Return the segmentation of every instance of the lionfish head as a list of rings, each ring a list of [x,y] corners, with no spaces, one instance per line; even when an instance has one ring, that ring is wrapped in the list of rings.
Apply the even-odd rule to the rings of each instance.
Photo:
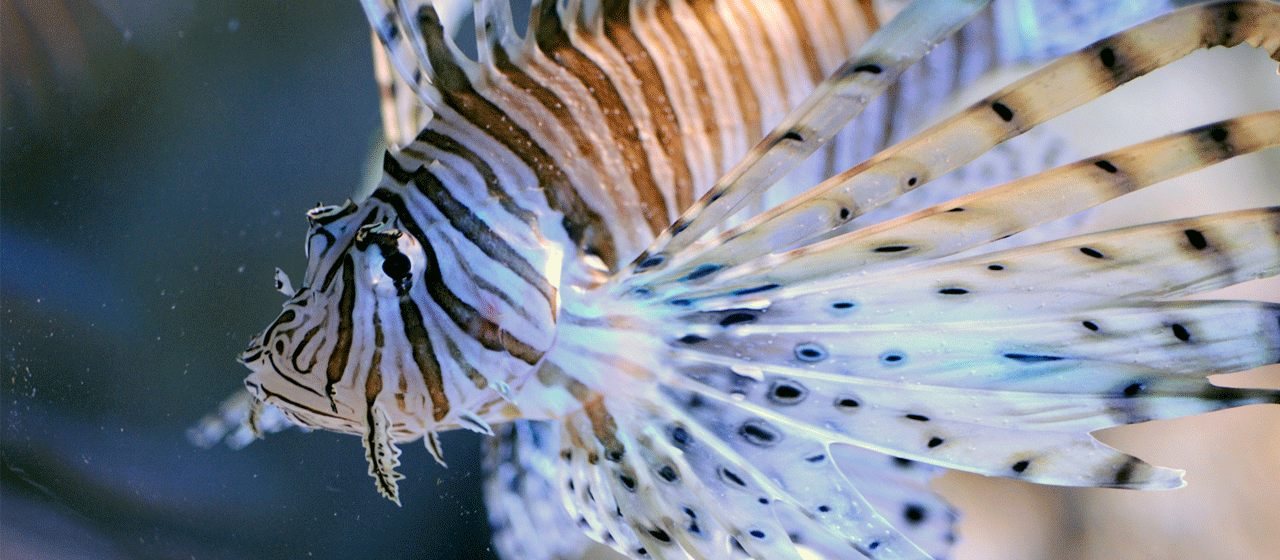
[[[278,317],[244,351],[240,360],[252,371],[245,384],[260,402],[278,407],[297,424],[340,432],[368,434],[371,425],[385,421],[387,433],[393,441],[407,441],[459,426],[485,431],[488,426],[479,417],[492,412],[500,415],[511,384],[528,376],[554,332],[554,316],[547,309],[511,310],[519,299],[481,279],[483,265],[461,254],[455,230],[409,215],[401,195],[384,191],[361,203],[318,207],[308,212],[310,226],[306,246],[309,262],[302,283],[295,292],[282,272],[277,274],[277,287],[290,296]],[[521,332],[507,332],[508,324]]]

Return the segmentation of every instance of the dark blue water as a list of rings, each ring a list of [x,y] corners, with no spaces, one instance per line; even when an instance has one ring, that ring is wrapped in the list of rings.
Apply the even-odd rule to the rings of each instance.
[[[273,288],[274,266],[301,276],[304,211],[319,202],[339,202],[355,191],[380,127],[367,24],[356,2],[206,2],[120,7],[97,14],[87,2],[68,1],[70,28],[32,21],[22,28],[6,20],[4,33],[31,48],[23,66],[5,62],[0,234],[0,345],[2,388],[0,555],[6,558],[199,559],[304,558],[327,559],[445,559],[487,557],[488,530],[479,495],[478,440],[459,433],[443,437],[449,469],[440,469],[420,445],[405,446],[401,509],[374,491],[358,438],[324,433],[281,432],[241,450],[193,448],[184,430],[238,387],[247,371],[234,360],[252,336],[275,316],[284,297]],[[59,72],[58,57],[68,52],[83,65]],[[37,30],[63,33],[51,44],[40,40]]]

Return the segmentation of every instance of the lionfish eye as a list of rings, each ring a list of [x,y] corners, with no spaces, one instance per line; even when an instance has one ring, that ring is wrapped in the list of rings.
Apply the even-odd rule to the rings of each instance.
[[[410,275],[411,267],[410,259],[402,253],[395,253],[384,260],[382,267],[384,273],[394,281],[398,281],[406,278]]]

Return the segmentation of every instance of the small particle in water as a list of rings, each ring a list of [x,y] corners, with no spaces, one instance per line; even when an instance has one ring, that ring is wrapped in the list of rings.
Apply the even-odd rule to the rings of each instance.
[[[240,21],[234,18],[227,21],[227,30],[233,33],[239,30],[240,25]]]
[[[246,266],[244,265],[240,265],[237,269],[237,273],[244,273],[246,269]]]

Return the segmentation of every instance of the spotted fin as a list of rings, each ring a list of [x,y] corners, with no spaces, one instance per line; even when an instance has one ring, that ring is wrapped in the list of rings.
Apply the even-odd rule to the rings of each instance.
[[[920,59],[935,45],[948,37],[978,14],[988,1],[921,0],[910,4],[879,30],[843,65],[815,88],[813,94],[797,107],[736,165],[721,178],[702,199],[695,203],[633,263],[632,270],[639,271],[661,268],[665,254],[679,252],[757,198],[792,169],[834,136],[877,96],[884,92],[901,73]]]
[[[894,154],[975,155],[1042,119],[1040,100],[1062,109],[1199,47],[1247,42],[1280,54],[1280,5],[1258,2],[1193,7],[1088,47],[1057,68],[1087,76],[1049,88],[1033,78],[992,97],[957,119],[986,118],[949,130],[948,141],[894,149],[783,208],[714,238],[699,220],[720,220],[737,201],[717,202],[716,191],[631,266],[598,289],[566,298],[556,343],[543,366],[568,373],[585,408],[562,421],[562,491],[593,537],[637,558],[730,557],[735,551],[758,558],[922,558],[947,548],[953,517],[920,483],[889,482],[886,495],[862,487],[893,477],[895,465],[931,465],[1054,485],[1149,489],[1179,488],[1183,472],[1152,465],[1098,442],[1090,433],[1103,428],[1253,404],[1280,403],[1280,391],[1216,387],[1203,377],[1280,362],[1280,306],[1255,302],[1177,301],[1173,299],[1280,272],[1280,208],[1255,209],[1131,227],[966,257],[965,251],[1179,173],[1277,143],[1277,112],[1234,119],[1099,156],[862,230],[841,232],[838,198],[888,200],[927,176]],[[720,185],[727,194],[751,197],[749,182],[768,178],[751,170]],[[913,519],[933,519],[916,546],[904,533]],[[837,220],[799,219],[795,208],[836,212]],[[884,182],[861,176],[882,163]]]
[[[581,516],[597,539],[632,557],[671,558],[739,558],[802,559],[801,549],[823,558],[930,558],[894,527],[861,494],[835,461],[830,447],[798,425],[771,425],[753,418],[739,405],[709,400],[693,408],[683,401],[691,394],[669,387],[650,405],[635,407],[620,401],[601,402],[608,415],[588,411],[568,417],[563,425],[561,462],[572,515]],[[949,533],[950,510],[922,488],[912,493],[896,485],[885,499],[934,508]],[[879,469],[854,469],[872,481],[892,468],[886,456]],[[895,512],[906,512],[906,505],[896,504]],[[795,460],[778,461],[782,455]]]
[[[399,505],[398,481],[405,478],[395,470],[400,464],[399,457],[401,452],[391,437],[386,414],[379,403],[374,403],[369,406],[365,432],[362,437],[369,465],[368,474],[373,477],[380,494]]]
[[[484,461],[486,507],[494,534],[493,543],[500,558],[527,560],[575,560],[581,558],[596,558],[604,560],[615,556],[605,547],[594,543],[588,538],[579,522],[566,511],[561,497],[560,452],[560,428],[553,423],[518,420],[495,427],[495,437],[486,439]]]
[[[1200,48],[1247,44],[1267,50],[1275,58],[1280,59],[1280,39],[1274,31],[1280,27],[1280,7],[1274,4],[1228,2],[1180,10],[1098,42],[1057,61],[977,103],[970,108],[844,172],[829,179],[800,196],[706,242],[691,246],[692,241],[663,248],[663,238],[630,270],[633,277],[618,281],[619,290],[660,290],[660,284],[693,276],[701,278],[720,270],[730,263],[741,263],[759,255],[811,242],[816,238],[850,231],[844,225],[858,216],[953,169],[1034,126]],[[1274,144],[1274,115],[1251,117],[1261,135],[1258,149]],[[1206,154],[1206,163],[1213,163],[1211,145],[1196,152]],[[1178,162],[1186,169],[1195,169],[1194,158]],[[679,221],[672,230],[680,231],[687,226]],[[1160,147],[1144,146],[1133,150],[1156,150]],[[1126,156],[1150,156],[1130,153]]]

